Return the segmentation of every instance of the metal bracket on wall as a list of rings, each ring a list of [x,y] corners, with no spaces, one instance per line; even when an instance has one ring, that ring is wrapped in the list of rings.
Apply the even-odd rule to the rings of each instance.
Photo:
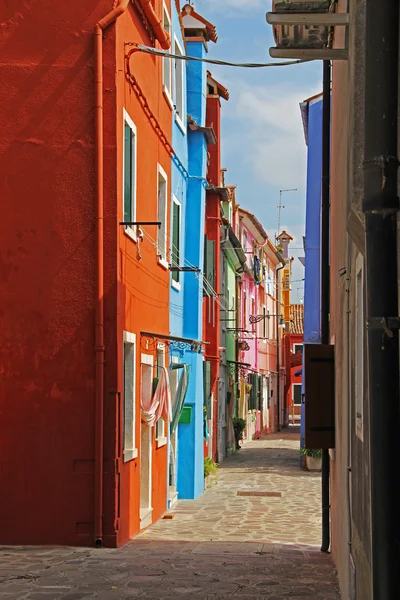
[[[169,270],[173,272],[202,272],[200,271],[202,270],[197,267],[175,267],[169,266]]]
[[[158,226],[159,230],[161,228],[162,222],[138,222],[125,221],[118,223],[123,226],[136,226],[138,227],[146,225],[154,225]]]

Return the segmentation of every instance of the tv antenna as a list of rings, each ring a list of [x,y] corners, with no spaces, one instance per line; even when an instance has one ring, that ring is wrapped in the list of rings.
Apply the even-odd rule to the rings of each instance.
[[[280,201],[278,207],[277,205],[278,213],[278,229],[276,237],[276,240],[280,234],[281,211],[286,207],[282,204],[282,194],[288,192],[292,192],[297,191],[297,188],[292,188],[288,189],[281,189],[280,192]]]

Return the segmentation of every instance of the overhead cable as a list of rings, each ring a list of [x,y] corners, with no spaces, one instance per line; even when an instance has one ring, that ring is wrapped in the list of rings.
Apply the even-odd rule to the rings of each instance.
[[[187,55],[175,54],[171,53],[171,52],[155,48],[132,42],[128,42],[125,46],[131,46],[136,47],[139,51],[167,58],[171,58],[179,60],[202,62],[211,64],[241,68],[258,68],[275,67],[288,66],[312,61],[314,59],[301,59],[289,61],[262,63],[237,63],[215,59],[207,58],[201,58]]]

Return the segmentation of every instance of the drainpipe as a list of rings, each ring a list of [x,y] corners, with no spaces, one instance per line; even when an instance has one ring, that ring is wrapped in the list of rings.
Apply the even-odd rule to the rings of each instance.
[[[276,311],[277,335],[277,373],[278,377],[277,384],[277,398],[278,420],[278,431],[282,430],[281,429],[280,424],[280,412],[281,408],[280,397],[281,388],[280,381],[280,355],[279,332],[279,320],[280,308]],[[279,282],[278,271],[284,269],[285,263],[281,263],[281,266],[276,269],[277,297],[276,305],[277,309],[280,305],[279,298],[279,293],[280,291],[279,286]]]
[[[321,344],[330,344],[330,273],[329,256],[330,234],[330,148],[331,142],[330,138],[331,118],[331,64],[329,60],[323,60],[323,104],[322,127],[322,183],[321,206]],[[322,503],[322,537],[321,552],[328,552],[330,545],[330,459],[329,449],[322,449],[321,481]]]
[[[168,50],[171,46],[171,42],[170,38],[168,34],[163,28],[163,24],[161,19],[157,15],[152,5],[152,0],[139,0],[139,4],[140,3],[146,16],[149,21],[158,41],[164,50]]]
[[[399,597],[400,584],[400,522],[398,518],[400,487],[397,475],[400,458],[398,435],[400,430],[398,301],[397,222],[399,203],[397,186],[398,156],[397,138],[398,130],[399,3],[391,0],[366,0],[365,51],[364,180],[364,197],[362,208],[365,215],[366,245],[365,267],[366,277],[367,346],[369,391],[371,490],[371,537],[373,598],[385,600]]]
[[[103,109],[103,64],[102,41],[103,31],[121,15],[125,12],[128,7],[130,0],[121,0],[119,4],[95,25],[95,92],[96,136],[95,142],[96,152],[97,188],[96,205],[96,287],[95,310],[95,345],[96,367],[95,379],[96,383],[95,408],[95,463],[94,486],[94,542],[96,547],[101,547],[103,543],[103,460],[104,434],[103,430],[104,414],[104,368],[105,356],[104,333],[104,188]]]

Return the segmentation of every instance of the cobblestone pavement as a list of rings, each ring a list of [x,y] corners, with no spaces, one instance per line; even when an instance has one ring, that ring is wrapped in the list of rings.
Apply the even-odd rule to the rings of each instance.
[[[173,519],[164,519],[121,549],[43,548],[0,548],[0,596],[2,600],[129,600],[134,598],[167,599],[219,599],[233,597],[243,600],[257,599],[276,600],[339,600],[335,571],[330,556],[320,553],[320,475],[301,471],[298,466],[298,436],[291,433],[269,436],[259,441],[249,442],[237,453],[222,463],[217,479],[197,501],[181,501],[175,511]],[[274,496],[259,495],[272,491]]]

